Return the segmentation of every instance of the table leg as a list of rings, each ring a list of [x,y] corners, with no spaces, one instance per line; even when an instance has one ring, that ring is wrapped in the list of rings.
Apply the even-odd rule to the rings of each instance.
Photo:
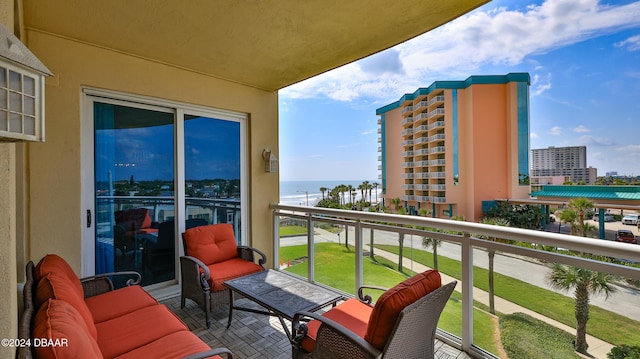
[[[229,310],[228,323],[226,328],[229,329],[230,326],[232,321],[233,309],[234,304],[233,302],[234,296],[233,294],[233,290],[229,289],[229,297],[230,295],[229,302]]]

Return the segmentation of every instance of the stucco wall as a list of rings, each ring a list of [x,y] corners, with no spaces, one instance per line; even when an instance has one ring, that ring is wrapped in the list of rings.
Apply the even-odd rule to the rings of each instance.
[[[18,313],[17,298],[16,249],[16,215],[16,145],[12,143],[0,143],[0,304],[1,311],[0,320],[0,338],[15,338],[17,334]],[[13,1],[5,0],[0,0],[0,23],[11,31],[14,25],[13,14]],[[0,358],[12,358],[15,354],[15,348],[0,346]]]
[[[82,148],[82,127],[81,108],[81,86],[87,86],[241,112],[249,113],[249,161],[250,193],[249,228],[252,244],[268,253],[272,253],[272,222],[268,204],[279,200],[278,174],[265,172],[261,155],[263,147],[278,149],[277,106],[277,94],[263,91],[122,53],[35,31],[28,31],[29,47],[56,76],[46,82],[46,143],[31,144],[29,154],[30,192],[30,241],[27,257],[36,261],[46,254],[55,252],[68,260],[76,272],[82,273],[81,235],[86,213],[81,203],[82,176],[91,175],[92,169],[81,168],[81,157],[93,154]],[[194,47],[194,56],[199,55]]]

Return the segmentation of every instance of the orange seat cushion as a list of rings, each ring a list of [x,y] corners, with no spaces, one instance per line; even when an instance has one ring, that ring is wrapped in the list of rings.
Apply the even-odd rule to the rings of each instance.
[[[186,244],[187,254],[200,260],[207,265],[225,261],[238,256],[237,249],[237,245],[231,224],[224,223],[222,224],[216,224],[191,228],[185,231],[183,235]]]
[[[117,359],[137,359],[142,358],[165,359],[181,358],[193,354],[203,352],[210,350],[209,346],[192,333],[186,330],[169,334],[161,338],[117,357]],[[220,358],[218,355],[211,358]]]
[[[253,262],[247,261],[238,257],[237,257],[221,262],[208,265],[210,272],[209,284],[212,292],[219,291],[227,288],[222,285],[225,281],[246,275],[259,272],[263,270],[261,266]]]
[[[146,307],[113,319],[96,324],[99,335],[97,341],[104,358],[114,358],[155,341],[165,336],[179,331],[188,330],[186,325],[163,305],[160,304],[152,306]]]
[[[37,308],[50,299],[62,300],[73,306],[83,319],[90,335],[96,340],[98,336],[93,317],[86,304],[83,295],[77,292],[77,288],[75,286],[75,282],[70,279],[65,275],[58,272],[50,272],[39,281],[36,287],[36,291],[34,299],[35,308]]]
[[[35,357],[47,359],[52,358],[102,358],[102,355],[96,342],[89,333],[88,329],[81,315],[71,304],[61,300],[49,299],[40,307],[34,318],[32,333],[32,338],[36,338],[40,341],[46,339],[45,343],[50,345],[45,345],[41,342],[33,347]]]
[[[373,307],[356,299],[349,299],[321,315],[337,322],[347,328],[360,337],[364,338],[367,328],[368,323]],[[308,323],[308,330],[307,335],[301,342],[302,349],[308,352],[312,352],[314,348],[318,330],[321,324],[319,320],[313,320]]]
[[[159,304],[158,301],[139,286],[133,285],[104,293],[99,295],[86,298],[85,302],[93,317],[94,323],[98,323],[115,318],[145,307]]]
[[[377,301],[369,319],[369,323],[364,339],[380,350],[383,350],[386,343],[395,325],[400,312],[407,306],[413,303],[441,286],[441,278],[439,272],[435,270],[428,270],[428,271],[418,274],[404,281],[392,288],[386,291]]]

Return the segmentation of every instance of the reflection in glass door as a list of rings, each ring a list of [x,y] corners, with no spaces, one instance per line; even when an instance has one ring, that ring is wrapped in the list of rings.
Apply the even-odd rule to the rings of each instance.
[[[113,103],[93,101],[94,127],[94,152],[95,204],[96,274],[125,270],[134,270],[142,273],[143,285],[162,282],[175,279],[175,237],[172,223],[175,215],[174,170],[174,111],[165,111],[161,108],[125,106]]]
[[[185,191],[186,219],[185,228],[204,224],[229,223],[233,225],[237,242],[241,242],[241,159],[241,142],[240,122],[219,119],[202,116],[184,115],[185,162]]]

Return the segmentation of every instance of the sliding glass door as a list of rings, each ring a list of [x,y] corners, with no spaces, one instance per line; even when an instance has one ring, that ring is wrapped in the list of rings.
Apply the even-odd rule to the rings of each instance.
[[[233,226],[238,243],[242,242],[245,194],[244,165],[244,115],[178,105],[169,103],[164,106],[88,95],[86,99],[91,109],[93,130],[92,163],[88,170],[93,171],[92,207],[87,212],[95,214],[94,224],[88,219],[87,227],[92,227],[91,235],[95,250],[92,258],[84,258],[95,261],[95,274],[126,270],[134,270],[142,274],[143,285],[177,281],[178,256],[183,252],[180,239],[182,231],[195,226],[219,223],[229,223]]]

